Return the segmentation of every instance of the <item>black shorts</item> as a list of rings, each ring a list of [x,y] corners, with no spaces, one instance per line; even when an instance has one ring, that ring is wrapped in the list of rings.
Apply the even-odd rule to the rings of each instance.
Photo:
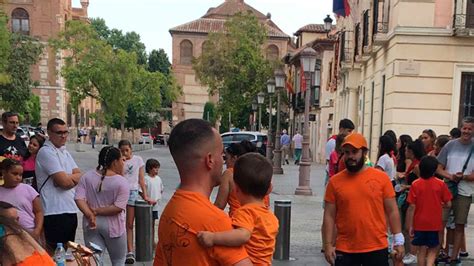
[[[159,218],[158,215],[158,211],[152,211],[152,216],[153,220],[157,220]]]
[[[414,234],[414,238],[412,242],[412,245],[417,246],[426,246],[429,248],[433,248],[437,247],[440,243],[439,242],[439,232],[437,231],[415,231]]]
[[[389,266],[388,248],[380,250],[364,253],[347,253],[339,251],[336,251],[336,255],[335,266]]]
[[[67,214],[49,215],[44,217],[44,230],[46,242],[48,249],[54,251],[56,247],[57,243],[63,243],[63,247],[67,247],[67,241],[75,241],[75,237],[76,231],[78,224],[77,214],[73,213],[74,214],[65,213]]]

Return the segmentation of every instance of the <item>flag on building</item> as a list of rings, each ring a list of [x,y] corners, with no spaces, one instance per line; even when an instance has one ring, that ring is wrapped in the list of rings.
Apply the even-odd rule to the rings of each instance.
[[[346,17],[350,15],[351,11],[349,3],[349,0],[333,0],[333,12],[338,16]]]
[[[293,89],[294,79],[293,70],[290,66],[290,68],[288,72],[286,83],[286,87],[289,93],[294,94],[295,94],[294,87]]]
[[[303,94],[306,90],[306,82],[305,75],[303,69],[303,65],[301,62],[300,69],[300,90]]]

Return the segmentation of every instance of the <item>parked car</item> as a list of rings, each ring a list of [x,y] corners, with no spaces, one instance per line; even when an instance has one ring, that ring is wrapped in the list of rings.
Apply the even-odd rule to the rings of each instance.
[[[139,141],[139,144],[152,144],[154,143],[153,138],[149,133],[143,133],[142,132],[141,137]]]
[[[18,128],[20,128],[25,132],[27,132],[29,137],[31,137],[35,135],[35,132],[33,127],[27,125],[23,125]]]
[[[241,131],[243,132],[229,132],[221,134],[222,139],[224,147],[224,148],[228,147],[231,143],[239,143],[243,140],[247,140],[254,144],[257,148],[257,151],[261,154],[265,156],[266,155],[267,135],[264,134],[259,132],[245,131]]]
[[[155,136],[154,140],[154,144],[159,144],[164,145],[165,143],[165,135],[159,134]]]

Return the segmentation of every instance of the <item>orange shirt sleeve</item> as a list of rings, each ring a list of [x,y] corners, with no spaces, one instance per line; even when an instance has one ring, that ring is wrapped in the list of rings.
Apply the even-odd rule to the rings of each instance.
[[[334,186],[332,181],[334,180],[330,179],[326,189],[325,195],[324,199],[326,202],[335,203],[336,199]]]
[[[395,197],[395,191],[391,182],[387,175],[384,173],[382,173],[383,187],[383,197],[384,199],[393,198]]]
[[[237,210],[232,218],[232,223],[234,227],[244,228],[245,229],[251,232],[253,232],[255,224],[256,217],[254,215],[248,208],[241,207],[241,208]]]
[[[407,202],[411,204],[416,204],[416,186],[412,185],[409,191],[407,199]]]

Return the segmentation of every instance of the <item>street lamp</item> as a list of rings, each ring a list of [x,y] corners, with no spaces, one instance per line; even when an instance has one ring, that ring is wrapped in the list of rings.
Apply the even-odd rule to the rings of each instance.
[[[274,152],[275,154],[273,164],[273,174],[283,174],[283,170],[281,166],[282,154],[280,139],[281,137],[280,120],[281,90],[284,89],[286,76],[284,72],[280,67],[274,73],[275,77],[275,81],[277,97],[277,118],[276,131],[275,148]]]
[[[299,168],[299,184],[295,192],[296,195],[312,195],[312,191],[310,185],[310,171],[311,163],[309,153],[310,136],[309,135],[309,120],[310,98],[310,92],[311,84],[309,84],[305,91],[304,128],[303,140],[302,145],[302,156]],[[300,54],[300,59],[302,63],[302,71],[304,71],[305,79],[307,81],[310,83],[312,82],[311,75],[315,71],[316,59],[317,54],[315,50],[310,47],[306,47]]]
[[[256,131],[256,120],[255,118],[256,112],[258,108],[258,104],[256,99],[255,98],[252,102],[251,106],[253,112],[252,117],[252,131]]]
[[[333,20],[331,19],[330,15],[326,15],[328,16],[324,19],[324,29],[327,34],[327,37],[329,37],[329,32],[330,32],[332,28],[332,24]]]
[[[264,102],[265,97],[265,93],[261,92],[260,91],[257,95],[257,100],[259,112],[258,125],[258,131],[261,131],[261,125],[262,127],[261,120],[261,107]]]
[[[267,82],[267,90],[269,98],[269,119],[268,136],[268,140],[266,150],[266,157],[270,160],[272,160],[273,147],[272,136],[272,97],[275,92],[275,80],[274,78],[270,78]]]

